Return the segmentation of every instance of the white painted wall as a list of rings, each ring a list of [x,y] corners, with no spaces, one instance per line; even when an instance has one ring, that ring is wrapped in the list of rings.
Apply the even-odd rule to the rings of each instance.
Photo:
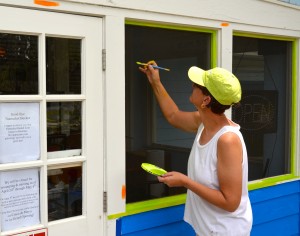
[[[89,11],[93,13],[105,14],[114,10],[122,10],[122,12],[116,11],[116,14],[130,18],[137,13],[134,10],[148,13],[160,13],[176,16],[185,16],[200,19],[209,19],[219,21],[226,21],[226,22],[268,27],[299,31],[300,29],[300,7],[295,5],[289,4],[274,0],[225,0],[191,0],[187,1],[161,0],[150,1],[146,0],[66,0],[62,1],[50,0],[60,3],[61,6],[49,8],[52,10],[59,10],[66,9],[73,3],[81,3],[72,6],[68,11],[75,11],[80,12]],[[14,5],[36,7],[46,9],[50,7],[41,7],[33,2],[35,0],[1,0],[0,3]],[[160,17],[153,17],[157,14],[153,14],[151,20],[163,21]],[[97,7],[92,10],[89,6]]]

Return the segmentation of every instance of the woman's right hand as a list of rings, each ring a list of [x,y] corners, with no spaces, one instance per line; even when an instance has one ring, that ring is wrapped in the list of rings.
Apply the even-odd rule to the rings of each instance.
[[[147,77],[149,82],[151,83],[149,84],[155,84],[155,83],[160,81],[159,71],[158,69],[154,69],[151,65],[153,65],[157,66],[156,62],[152,60],[152,61],[147,62],[147,65],[143,66],[144,67],[139,67],[139,70],[144,73],[145,73]]]

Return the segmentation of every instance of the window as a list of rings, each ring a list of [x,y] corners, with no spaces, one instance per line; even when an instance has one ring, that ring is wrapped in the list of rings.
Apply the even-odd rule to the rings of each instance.
[[[38,94],[38,50],[37,46],[38,42],[38,36],[16,34],[0,33],[0,95],[10,95],[33,94]]]
[[[233,109],[233,120],[240,124],[243,135],[246,143],[249,159],[249,180],[253,180],[281,175],[291,173],[291,157],[290,153],[291,145],[291,114],[292,94],[291,90],[292,78],[292,66],[291,62],[292,42],[282,40],[266,39],[238,36],[234,36],[233,41],[233,73],[240,79],[243,93],[242,96],[241,106]]]
[[[47,88],[47,94],[81,94],[81,40],[75,39],[71,39],[51,37],[46,37],[46,44],[47,72],[46,78]]]
[[[81,102],[48,102],[47,105],[47,144],[48,158],[52,158],[57,157],[62,153],[58,152],[60,151],[68,150],[68,152],[64,152],[63,156],[70,156],[81,155],[81,141],[82,137],[81,126]]]
[[[126,171],[127,203],[136,202],[151,199],[174,195],[187,192],[185,188],[169,188],[162,184],[157,182],[157,178],[149,174],[142,170],[141,164],[145,162],[157,165],[169,171],[178,171],[186,174],[189,154],[195,134],[184,133],[170,126],[161,113],[146,77],[138,69],[137,61],[144,62],[154,59],[159,65],[170,69],[170,71],[160,71],[161,79],[170,95],[175,101],[180,109],[190,111],[196,109],[189,102],[189,98],[191,91],[191,84],[187,76],[187,72],[191,65],[195,65],[208,70],[211,66],[211,46],[212,32],[202,32],[170,29],[155,27],[147,27],[130,25],[126,25],[125,39],[126,43],[126,139]]]
[[[48,183],[48,220],[50,221],[67,218],[73,216],[82,215],[82,166],[73,166],[68,168],[49,168],[47,175]]]

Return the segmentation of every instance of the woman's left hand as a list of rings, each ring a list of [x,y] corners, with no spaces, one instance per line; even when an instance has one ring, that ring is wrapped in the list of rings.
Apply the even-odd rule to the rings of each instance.
[[[162,176],[158,177],[159,182],[161,182],[169,186],[170,187],[185,187],[185,183],[187,182],[188,178],[187,176],[181,173],[173,171],[174,172],[169,172],[165,174]]]

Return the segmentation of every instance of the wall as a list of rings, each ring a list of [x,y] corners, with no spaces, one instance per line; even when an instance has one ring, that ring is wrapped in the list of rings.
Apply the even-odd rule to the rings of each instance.
[[[249,193],[253,211],[253,217],[254,221],[251,236],[265,236],[269,235],[276,236],[295,236],[300,234],[299,224],[300,218],[299,206],[300,190],[300,181],[298,180],[274,186],[251,191]],[[146,236],[150,235],[173,236],[191,236],[195,234],[192,228],[181,219],[183,219],[184,205],[175,206],[167,208],[143,213],[135,215],[123,217],[117,220],[117,229],[116,236]]]
[[[52,7],[51,10],[55,10],[71,12],[85,13],[95,15],[116,15],[117,10],[120,10],[117,15],[127,17],[131,19],[148,19],[152,21],[168,22],[168,16],[184,17],[185,16],[206,20],[210,19],[219,21],[257,26],[274,27],[287,30],[300,30],[299,17],[299,0],[289,1],[265,0],[258,1],[254,0],[243,0],[242,6],[240,0],[227,0],[226,3],[222,0],[215,0],[211,1],[201,0],[178,1],[170,0],[156,0],[154,4],[146,0],[58,0],[51,0],[60,3],[59,7]],[[46,9],[36,4],[34,0],[0,0],[0,4],[9,5],[15,5],[27,7],[39,8]],[[161,18],[157,18],[152,15],[157,13]],[[160,13],[166,14],[166,16],[159,15]],[[80,3],[75,5],[72,3]],[[185,22],[181,21],[182,25]]]

